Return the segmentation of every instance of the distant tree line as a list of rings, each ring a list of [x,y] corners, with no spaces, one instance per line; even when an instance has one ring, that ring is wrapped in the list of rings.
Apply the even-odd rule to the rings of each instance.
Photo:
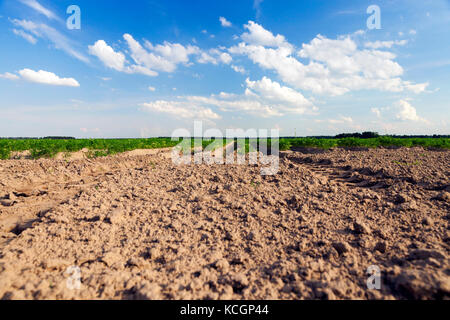
[[[305,138],[326,139],[332,139],[353,138],[368,139],[381,137],[377,132],[364,132],[362,133],[344,133],[333,136],[308,136]],[[43,139],[52,140],[75,140],[75,137],[63,136],[49,136],[45,137],[0,137],[0,139],[19,140],[39,140]],[[383,135],[395,138],[405,139],[410,138],[450,138],[450,135],[439,135],[433,134],[435,135]],[[105,140],[127,140],[129,139],[123,138],[105,138]],[[297,138],[303,138],[299,137],[285,136],[287,137],[279,137],[284,139]],[[172,137],[157,137],[163,139],[169,139]]]
[[[365,139],[374,138],[378,138],[379,136],[380,135],[376,132],[364,132],[362,133],[345,133],[336,135],[334,138],[338,139],[345,138],[358,138]]]
[[[381,136],[376,132],[364,132],[362,133],[344,133],[333,136],[309,136],[306,138],[327,139],[332,139],[353,138],[368,139],[373,138],[377,138]],[[450,138],[450,135],[438,135],[434,134],[436,135],[382,135],[384,136],[388,136],[394,138],[406,139],[415,138]]]

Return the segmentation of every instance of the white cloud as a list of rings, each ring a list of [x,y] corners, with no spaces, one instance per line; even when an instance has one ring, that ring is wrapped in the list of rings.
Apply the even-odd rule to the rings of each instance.
[[[3,74],[0,74],[0,78],[11,80],[18,80],[19,78],[20,77],[16,75],[8,72],[7,72]]]
[[[185,102],[175,101],[166,101],[160,100],[153,102],[145,103],[141,104],[142,109],[141,110],[149,112],[164,113],[168,114],[177,118],[191,119],[208,120],[220,119],[220,116],[214,112],[209,108],[199,107],[201,106],[195,106]]]
[[[74,49],[74,44],[72,41],[55,29],[45,24],[36,23],[32,21],[13,19],[12,22],[15,26],[20,27],[27,31],[36,37],[46,39],[51,42],[55,48],[63,51],[79,60],[87,63],[89,60],[85,55]]]
[[[221,17],[220,16],[219,20],[222,26],[225,27],[231,27],[232,25],[233,24],[226,19],[227,18]]]
[[[198,96],[191,96],[185,97],[190,104],[212,106],[219,108],[222,112],[236,112],[250,114],[258,117],[267,118],[275,116],[282,116],[283,114],[274,106],[266,104],[260,101],[258,95],[252,96],[230,95],[224,93],[217,95],[211,95],[210,97]]]
[[[124,38],[127,42],[131,52],[131,56],[137,65],[144,67],[150,70],[154,70],[171,73],[175,71],[178,64],[182,63],[187,64],[189,61],[189,55],[198,53],[199,49],[194,46],[190,46],[185,47],[181,44],[165,42],[161,45],[153,46],[150,42],[146,41],[146,46],[150,51],[150,52],[143,48],[138,41],[136,41],[130,34],[124,34]]]
[[[84,133],[87,133],[92,132],[96,133],[100,132],[100,129],[99,128],[95,128],[91,129],[86,128],[82,127],[84,128],[80,128],[80,131]]]
[[[379,119],[383,119],[383,124],[388,124],[388,121],[397,120],[397,126],[399,121],[406,122],[418,122],[429,123],[428,120],[423,118],[418,115],[415,107],[410,104],[409,99],[401,99],[395,103],[391,106],[380,108],[372,108],[371,111]],[[395,121],[389,124],[395,127]]]
[[[124,71],[125,63],[126,59],[124,54],[120,52],[115,52],[113,48],[107,45],[104,40],[97,40],[94,45],[88,47],[90,54],[98,57],[104,64],[106,66],[115,70],[120,71]]]
[[[427,81],[426,83],[414,84],[409,81],[405,81],[403,84],[406,89],[413,92],[414,93],[419,94],[417,93],[425,92],[427,87],[429,86],[429,83]]]
[[[150,87],[149,85],[148,90],[154,92],[156,91],[156,88],[151,86]]]
[[[36,44],[37,43],[37,39],[31,35],[27,33],[22,30],[13,29],[13,33],[23,38],[27,41],[32,44]]]
[[[22,3],[26,5],[40,13],[46,16],[47,18],[52,19],[58,19],[56,15],[51,11],[40,4],[38,1],[34,0],[20,0]]]
[[[90,54],[98,57],[103,63],[106,66],[117,71],[128,73],[138,73],[143,74],[149,76],[155,76],[158,74],[153,71],[141,66],[135,65],[126,66],[126,59],[125,55],[121,52],[116,52],[113,48],[106,44],[105,40],[97,40],[94,45],[88,46]]]
[[[250,23],[246,26],[251,33],[244,33],[241,37],[246,41],[228,49],[230,53],[244,55],[264,69],[275,71],[284,82],[298,89],[307,90],[317,94],[342,95],[353,90],[374,89],[385,91],[398,92],[409,90],[416,92],[424,91],[428,84],[415,84],[403,80],[399,77],[403,74],[403,68],[395,61],[396,55],[386,51],[359,49],[355,41],[349,36],[340,37],[334,40],[319,35],[308,44],[303,44],[301,49],[297,53],[298,57],[308,61],[304,62],[294,57],[294,46],[286,42],[283,36],[275,36],[255,23]]]
[[[231,67],[234,71],[238,73],[245,74],[246,72],[245,68],[244,68],[240,66],[231,65]]]
[[[159,45],[153,46],[150,42],[146,41],[145,44],[148,49],[158,54],[169,61],[174,64],[185,63],[185,64],[189,62],[189,56],[193,54],[197,54],[199,52],[199,48],[195,46],[188,45],[186,47],[180,44],[176,43],[172,43],[165,41],[163,45]]]
[[[213,57],[207,53],[206,52],[202,52],[197,60],[198,63],[205,64],[209,63],[216,64],[218,63],[217,59]]]
[[[303,44],[303,48],[298,53],[301,58],[308,58],[321,64],[337,76],[342,75],[358,75],[362,76],[366,79],[388,79],[402,75],[403,71],[402,67],[397,63],[392,60],[397,56],[389,52],[381,51],[358,50],[356,43],[349,37],[336,40],[331,40],[319,35],[309,44]]]
[[[286,46],[291,47],[285,40],[284,36],[280,35],[274,36],[272,33],[253,21],[249,21],[248,24],[244,25],[244,28],[248,29],[249,32],[246,32],[241,35],[242,40],[252,45],[257,45],[273,47],[281,47]]]
[[[402,46],[406,45],[408,42],[408,40],[397,40],[395,41],[383,41],[367,42],[365,43],[365,47],[374,49],[387,48],[391,48],[395,45]]]
[[[311,113],[317,108],[300,93],[290,88],[282,86],[278,83],[265,77],[258,81],[245,80],[247,87],[244,94],[239,95],[221,92],[220,94],[207,96],[188,96],[178,97],[178,101],[169,101],[163,100],[141,105],[147,108],[149,108],[153,111],[164,112],[172,114],[182,118],[200,118],[200,115],[210,115],[209,119],[214,119],[214,117],[210,112],[212,107],[217,108],[223,112],[239,112],[265,118],[290,114],[298,114]],[[190,115],[189,110],[193,110],[194,115]]]
[[[301,114],[305,113],[309,109],[313,110],[315,109],[314,105],[299,92],[287,87],[283,86],[276,82],[264,76],[260,81],[254,81],[246,80],[247,88],[246,95],[252,95],[255,93],[264,100],[274,105],[282,112],[291,112]]]
[[[412,28],[409,32],[410,35],[416,35],[417,33],[417,31],[413,29]]]
[[[346,117],[341,115],[338,119],[328,119],[328,122],[332,124],[345,124],[345,123],[349,124],[353,123],[353,119],[350,117]]]
[[[229,53],[223,52],[219,50],[214,48],[207,51],[199,51],[199,55],[197,61],[198,63],[205,64],[210,63],[216,65],[220,62],[224,63],[225,64],[230,64],[232,60],[232,56]]]
[[[399,111],[396,116],[397,119],[404,121],[424,121],[424,119],[423,119],[417,115],[417,111],[416,110],[408,101],[404,100],[401,100],[397,102],[397,106],[399,110]]]
[[[31,82],[51,85],[60,86],[78,87],[81,85],[75,79],[71,78],[59,78],[56,74],[49,72],[41,70],[37,71],[34,71],[30,69],[24,69],[19,71],[20,76],[25,80]]]
[[[338,118],[330,119],[318,119],[314,120],[314,122],[319,123],[328,123],[333,125],[340,124],[344,124],[349,125],[353,124],[353,118],[340,115],[339,116]]]
[[[375,114],[377,118],[381,118],[381,112],[379,108],[371,108],[371,112]]]
[[[231,63],[232,59],[231,55],[227,53],[221,53],[220,55],[220,59],[223,63],[227,64]]]

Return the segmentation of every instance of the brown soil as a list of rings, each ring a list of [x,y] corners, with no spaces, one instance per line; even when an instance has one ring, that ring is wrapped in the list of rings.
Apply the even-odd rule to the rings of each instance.
[[[450,211],[449,180],[450,174],[449,151],[427,151],[416,148],[355,151],[337,149],[327,152],[307,151],[282,153],[279,174],[262,177],[256,165],[173,165],[167,152],[143,155],[139,152],[97,159],[63,160],[8,160],[0,162],[0,298],[9,299],[403,299],[438,299],[450,297],[449,228]],[[367,268],[375,264],[381,269],[381,290],[369,290]],[[81,269],[81,289],[68,289],[66,269],[75,265]]]

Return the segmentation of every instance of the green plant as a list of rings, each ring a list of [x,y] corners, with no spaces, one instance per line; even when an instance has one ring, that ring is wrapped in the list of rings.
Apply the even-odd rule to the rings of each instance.
[[[0,159],[5,160],[5,159],[9,159],[10,158],[10,154],[11,154],[10,150],[5,148],[6,149],[0,149]]]

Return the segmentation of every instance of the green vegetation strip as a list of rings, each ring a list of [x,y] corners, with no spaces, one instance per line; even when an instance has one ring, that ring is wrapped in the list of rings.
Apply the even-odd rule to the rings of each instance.
[[[450,138],[397,138],[386,136],[379,136],[381,137],[365,139],[349,137],[351,138],[331,139],[303,138],[283,139],[280,140],[280,150],[287,150],[293,148],[306,148],[310,147],[326,149],[336,147],[364,147],[368,148],[385,147],[418,147],[431,148],[450,149]]]
[[[31,157],[35,159],[40,158],[49,158],[53,157],[60,152],[76,152],[85,148],[89,149],[92,157],[104,156],[138,149],[153,149],[173,147],[179,143],[177,141],[173,141],[169,138],[151,138],[149,139],[70,139],[66,140],[38,139],[26,139],[20,140],[0,139],[0,159],[6,159],[10,158],[11,152],[18,151],[25,151],[29,150],[31,153]]]
[[[152,138],[148,139],[0,139],[0,159],[10,159],[11,152],[30,151],[32,158],[50,158],[61,152],[65,153],[76,152],[86,147],[89,151],[88,156],[93,157],[105,156],[109,155],[137,149],[153,149],[173,147],[177,145],[180,141],[174,141],[170,138]],[[335,138],[324,139],[320,138],[279,138],[279,150],[288,150],[294,148],[320,148],[325,149],[337,147],[364,147],[368,148],[385,147],[417,147],[446,149],[450,149],[450,138],[396,138],[388,136],[382,136],[368,139],[350,137],[337,139]],[[236,144],[245,144],[245,152],[254,151],[258,150],[263,142],[270,151],[271,140],[263,141],[255,139],[237,139]],[[226,145],[233,140],[221,139],[202,140],[202,147],[205,148],[213,142],[212,150]],[[194,147],[194,139],[191,139],[191,146]]]

